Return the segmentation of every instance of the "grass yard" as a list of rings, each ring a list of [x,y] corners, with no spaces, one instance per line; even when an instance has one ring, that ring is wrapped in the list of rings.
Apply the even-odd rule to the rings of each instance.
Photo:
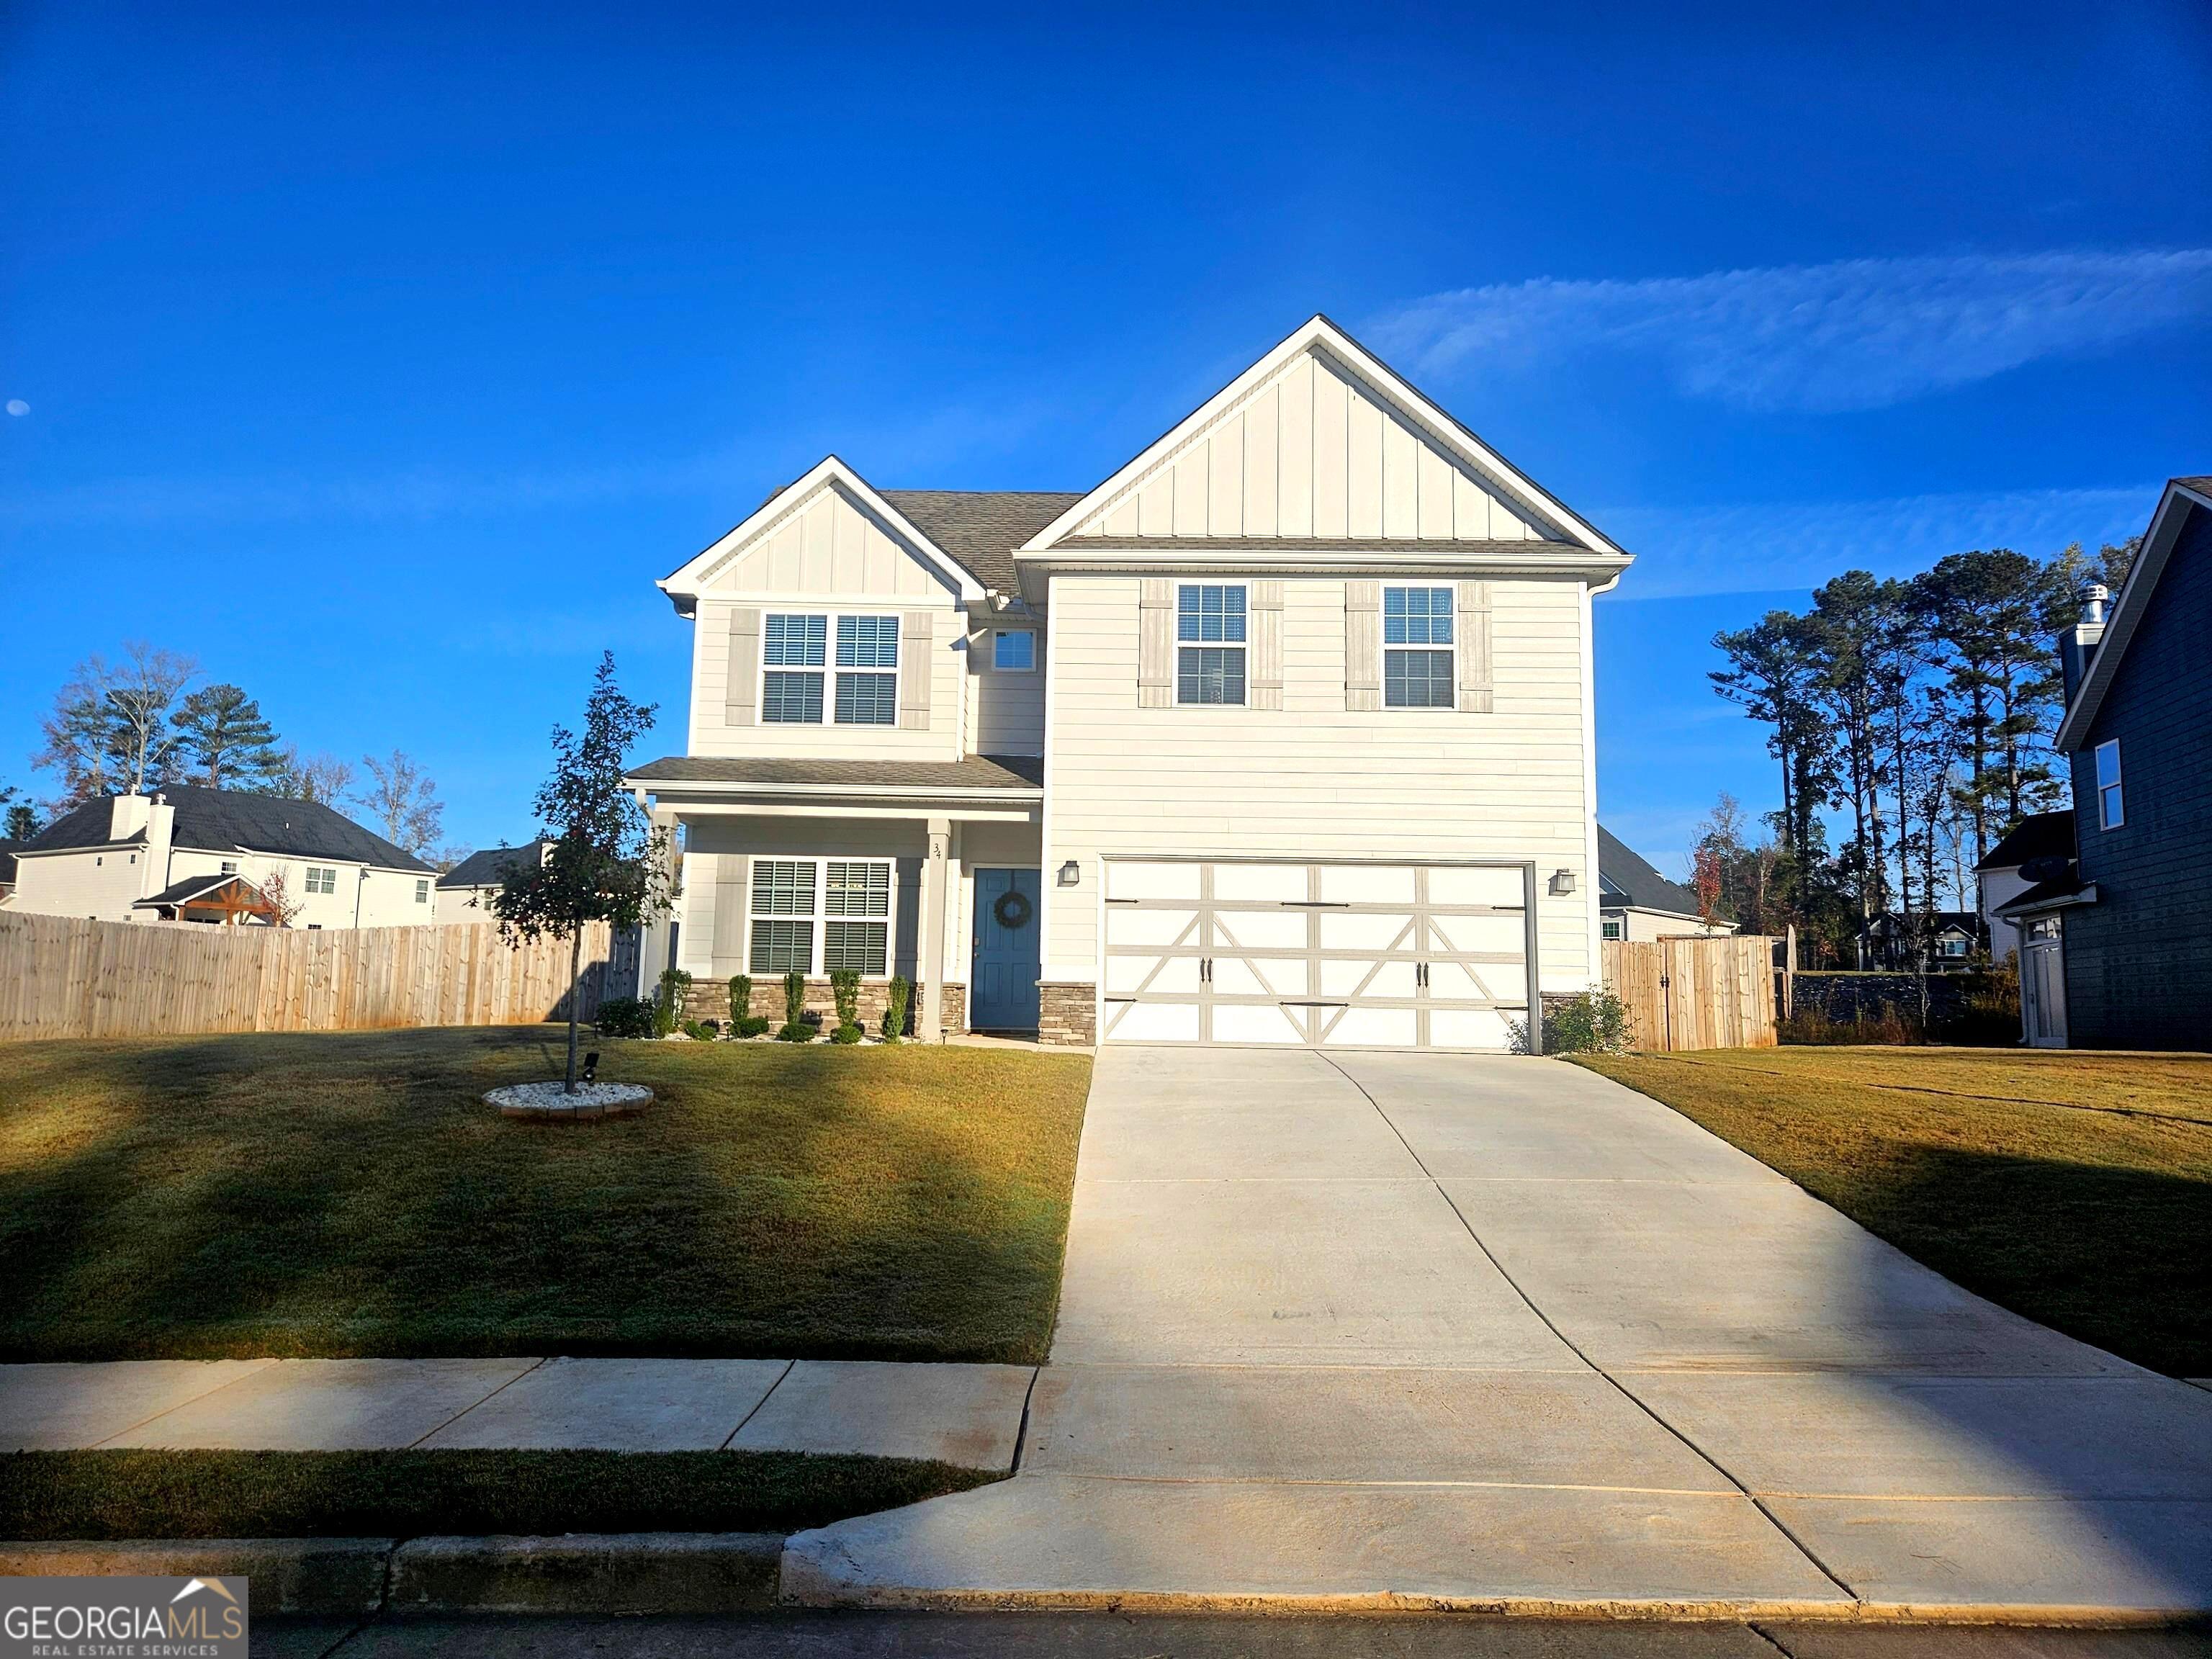
[[[1784,1048],[1667,1055],[1581,1056],[1582,1063],[1674,1107],[1945,1275],[2006,1307],[2143,1364],[2178,1376],[2212,1376],[2212,1056],[1899,1048]]]
[[[1083,1057],[994,1048],[605,1042],[602,1077],[649,1084],[659,1097],[643,1116],[570,1127],[506,1121],[477,1097],[496,1085],[559,1075],[562,1031],[532,1027],[0,1044],[0,1361],[252,1356],[646,1354],[1038,1362],[1049,1345],[1089,1062]]]
[[[874,1457],[747,1452],[440,1451],[368,1452],[116,1451],[23,1452],[0,1458],[0,1539],[73,1539],[355,1537],[673,1530],[689,1532],[789,1532],[963,1490],[1005,1477],[937,1463]]]

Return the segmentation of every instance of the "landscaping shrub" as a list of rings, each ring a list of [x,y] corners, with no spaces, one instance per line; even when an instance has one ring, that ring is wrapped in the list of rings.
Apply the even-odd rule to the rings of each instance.
[[[811,1042],[817,1034],[817,1023],[809,1023],[804,1006],[805,976],[794,969],[785,975],[784,983],[786,1022],[775,1034],[779,1041],[795,1042]]]
[[[653,1036],[665,1037],[678,1029],[685,998],[693,983],[693,976],[686,971],[672,968],[662,972],[653,1012]]]
[[[840,1044],[855,1044],[860,1042],[866,1036],[865,1028],[856,1022],[839,1024],[830,1031],[829,1039],[831,1042]]]
[[[635,997],[614,997],[601,1001],[595,1024],[602,1038],[645,1038],[653,1034],[653,1018],[652,1007],[646,1002]]]
[[[730,1018],[732,1029],[740,1028],[751,1016],[750,1006],[752,981],[749,975],[739,975],[732,977],[728,981]]]
[[[886,1042],[897,1043],[904,1031],[911,989],[910,981],[902,975],[893,975],[889,982],[886,1006],[881,1022],[881,1035]]]
[[[681,1030],[695,1041],[711,1042],[718,1039],[720,1033],[719,1023],[708,1018],[708,1019],[690,1019],[684,1022]]]
[[[1619,996],[1595,985],[1586,991],[1558,1000],[1545,1007],[1543,1016],[1543,1049],[1547,1054],[1628,1052],[1632,1046],[1627,1011]],[[1507,1021],[1512,1053],[1527,1054],[1531,1050],[1526,1021]]]
[[[766,1016],[747,1015],[732,1022],[732,1032],[737,1037],[750,1038],[763,1035],[770,1030],[773,1022]]]
[[[848,1044],[860,1042],[866,1034],[858,1019],[860,975],[855,971],[838,970],[830,975],[839,1023],[830,1034],[831,1042]]]

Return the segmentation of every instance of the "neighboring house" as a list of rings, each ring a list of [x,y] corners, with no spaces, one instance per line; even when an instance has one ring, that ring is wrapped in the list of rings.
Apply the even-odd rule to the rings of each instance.
[[[645,977],[670,959],[703,982],[803,973],[819,1006],[828,972],[857,971],[869,999],[892,972],[919,980],[917,1030],[1036,1030],[1044,1040],[1499,1048],[1528,1007],[1528,982],[1572,994],[1598,977],[1590,596],[1614,583],[1631,559],[1333,325],[1317,316],[1093,490],[1062,493],[881,490],[831,456],[659,584],[696,629],[686,751],[637,768],[630,779],[685,847],[681,908],[647,945]]]
[[[1702,919],[1695,893],[1685,885],[1670,881],[1601,824],[1597,831],[1599,849],[1601,932],[1603,939],[1649,942],[1665,937],[1727,935],[1739,931],[1734,921]]]
[[[1966,971],[1975,966],[1983,936],[1980,915],[1975,911],[1944,911],[1886,912],[1877,915],[1865,928],[1863,961],[1868,970],[1917,973],[1923,965],[1936,972]]]
[[[14,840],[0,840],[0,905],[5,905],[12,896],[16,878],[16,866],[15,854],[21,843]]]
[[[436,920],[441,923],[478,923],[496,921],[489,908],[490,896],[501,888],[506,872],[519,864],[541,864],[556,842],[540,837],[520,847],[495,848],[476,852],[439,878],[436,885]]]
[[[1996,844],[1975,867],[1979,895],[1979,914],[1990,939],[1991,960],[2000,963],[2016,957],[2021,943],[2021,929],[2015,919],[1999,914],[2002,908],[2039,882],[2066,874],[2075,856],[2075,815],[2071,809],[2030,815]]]
[[[2212,887],[2203,878],[2212,849],[2212,684],[2204,668],[2204,641],[2212,635],[2212,477],[2176,478],[2166,486],[2120,594],[2106,615],[2104,588],[2085,589],[2082,617],[2060,640],[2068,706],[2056,742],[2071,762],[2075,854],[2070,866],[2002,903],[1999,914],[2020,925],[2024,1035],[2034,1046],[2182,1049],[2212,1048]]]
[[[251,793],[179,786],[155,794],[94,798],[60,817],[17,848],[18,879],[12,910],[113,921],[251,921],[265,915],[264,889],[277,876],[296,911],[292,927],[323,928],[428,924],[434,920],[434,867],[322,804]],[[243,878],[226,891],[224,879]]]

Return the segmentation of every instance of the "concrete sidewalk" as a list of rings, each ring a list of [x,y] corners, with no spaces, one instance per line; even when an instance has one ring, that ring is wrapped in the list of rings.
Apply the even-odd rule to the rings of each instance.
[[[1015,1480],[795,1536],[784,1557],[784,1592],[810,1603],[915,1607],[1430,1607],[1642,1616],[2136,1621],[2212,1611],[2212,1396],[2061,1336],[1963,1291],[1664,1106],[1568,1064],[1499,1057],[1107,1049],[1098,1060],[1084,1133],[1058,1329]]]
[[[0,1366],[0,1450],[97,1448],[322,1450],[422,1449],[579,1449],[635,1451],[742,1449],[864,1454],[939,1461],[983,1470],[1012,1467],[1034,1367],[834,1361],[579,1358],[145,1361]]]

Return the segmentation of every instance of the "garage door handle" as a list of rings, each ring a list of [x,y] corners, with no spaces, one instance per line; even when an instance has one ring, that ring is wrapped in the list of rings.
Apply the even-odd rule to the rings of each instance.
[[[1310,901],[1282,901],[1282,908],[1348,908],[1352,907],[1350,902]]]

